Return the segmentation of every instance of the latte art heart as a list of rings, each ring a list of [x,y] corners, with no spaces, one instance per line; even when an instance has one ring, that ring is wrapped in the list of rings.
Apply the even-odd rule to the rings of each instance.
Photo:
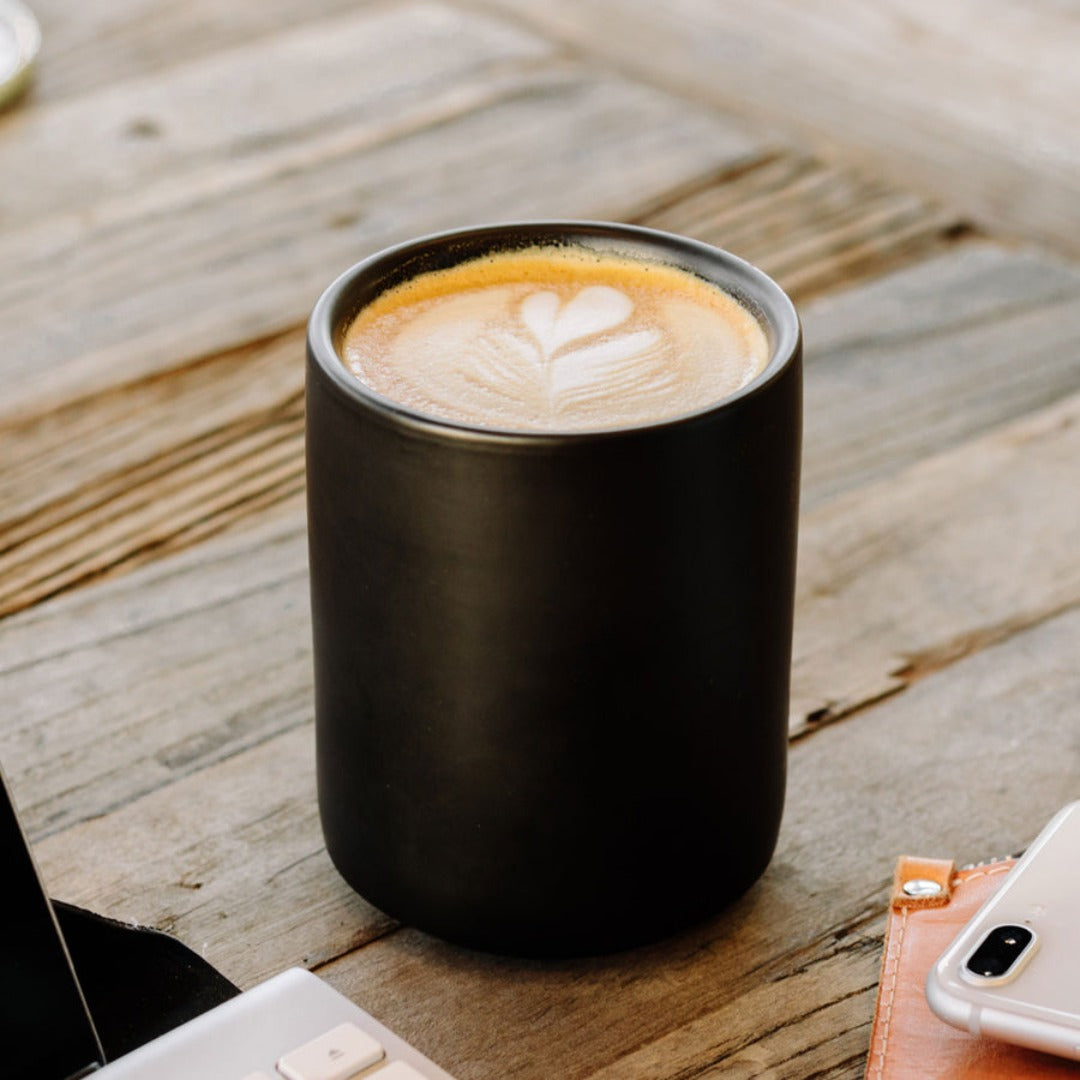
[[[615,387],[650,378],[659,383],[670,377],[664,369],[659,332],[649,329],[613,333],[633,312],[634,304],[626,294],[607,286],[588,286],[564,303],[554,291],[531,292],[517,306],[521,327],[476,325],[471,331],[475,336],[475,366],[470,374],[493,396],[542,402],[551,414],[563,412],[592,394],[610,394]]]
[[[523,300],[519,308],[521,319],[547,354],[574,340],[612,329],[625,321],[633,311],[633,303],[626,294],[610,286],[586,286],[564,305],[556,292],[549,291],[532,293]]]
[[[508,254],[419,277],[382,295],[359,315],[346,334],[344,359],[352,372],[373,390],[411,409],[462,423],[515,430],[593,430],[652,422],[698,410],[741,388],[761,371],[768,356],[764,336],[754,318],[725,292],[682,271],[621,258],[571,255],[561,250]]]

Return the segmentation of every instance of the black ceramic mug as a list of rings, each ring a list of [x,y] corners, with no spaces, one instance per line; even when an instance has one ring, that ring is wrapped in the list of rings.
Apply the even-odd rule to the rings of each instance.
[[[701,243],[641,228],[593,223],[535,223],[487,227],[430,237],[387,250],[349,269],[319,299],[308,327],[307,466],[319,804],[329,854],[346,880],[371,902],[398,919],[458,943],[513,954],[562,955],[607,951],[648,941],[718,910],[759,878],[775,849],[784,795],[801,430],[801,335],[795,310],[778,286],[749,264]],[[556,241],[668,262],[722,286],[759,319],[772,353],[766,369],[744,389],[691,415],[643,426],[578,434],[522,433],[474,428],[418,414],[373,393],[345,369],[340,355],[342,330],[365,303],[399,280],[489,252]]]

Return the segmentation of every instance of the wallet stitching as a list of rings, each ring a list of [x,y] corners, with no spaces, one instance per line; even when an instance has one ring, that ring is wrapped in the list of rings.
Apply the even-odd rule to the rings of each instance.
[[[886,969],[883,973],[883,982],[887,981],[881,1038],[881,1047],[877,1063],[876,1074],[877,1080],[882,1080],[886,1064],[893,1008],[900,963],[900,957],[907,928],[909,906],[899,907],[900,918],[895,937],[895,947],[890,933],[885,958]],[[991,865],[976,870],[962,871],[953,876],[951,885],[954,890],[966,882],[982,877],[1007,873],[1014,865],[1010,861]]]
[[[886,994],[886,1003],[881,1038],[881,1050],[878,1061],[877,1076],[879,1080],[883,1075],[886,1062],[895,992],[899,967],[899,960],[907,927],[908,909],[903,907],[897,932],[895,936],[895,949],[892,948],[893,942],[889,941],[889,946],[886,956],[886,965],[892,960],[891,970],[884,974],[888,982]]]
[[[981,877],[1005,873],[1012,869],[1014,863],[1011,861],[993,864],[976,870],[962,871],[955,876],[952,883],[954,888],[963,883]]]

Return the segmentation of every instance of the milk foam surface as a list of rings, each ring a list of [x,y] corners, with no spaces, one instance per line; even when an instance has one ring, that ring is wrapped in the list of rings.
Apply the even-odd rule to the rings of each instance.
[[[376,393],[418,412],[468,425],[523,431],[588,431],[658,422],[697,411],[723,399],[753,380],[765,368],[769,355],[766,337],[756,319],[722,289],[674,267],[574,248],[536,248],[499,254],[419,276],[384,293],[363,309],[346,331],[341,352],[347,368]]]

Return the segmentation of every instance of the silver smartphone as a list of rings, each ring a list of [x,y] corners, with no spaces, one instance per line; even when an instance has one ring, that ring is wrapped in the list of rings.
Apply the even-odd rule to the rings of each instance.
[[[926,995],[930,1007],[940,1018],[959,1028],[1080,1061],[1080,801],[1069,804],[1056,814],[1009,873],[998,891],[980,908],[932,968],[927,978]]]

